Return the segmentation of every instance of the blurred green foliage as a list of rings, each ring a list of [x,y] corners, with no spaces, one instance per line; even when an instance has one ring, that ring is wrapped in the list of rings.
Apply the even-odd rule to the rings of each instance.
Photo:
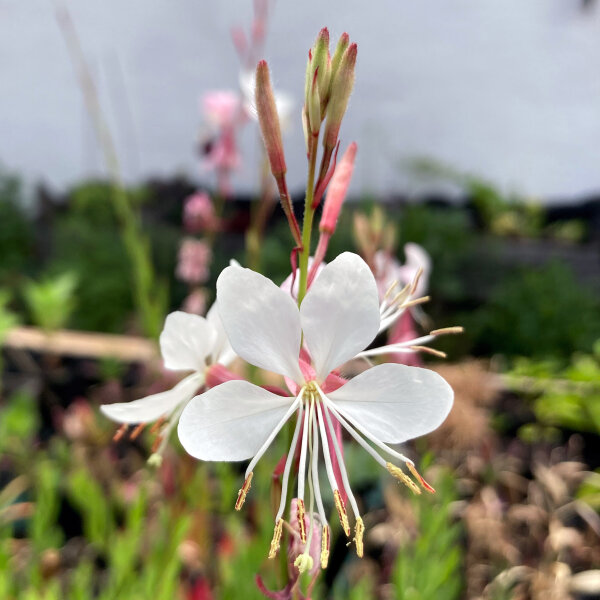
[[[20,274],[28,271],[31,267],[31,262],[33,257],[34,243],[33,227],[24,210],[24,200],[19,179],[15,176],[0,172],[0,285],[14,284]]]
[[[455,480],[450,473],[445,473],[436,483],[436,496],[420,496],[412,498],[413,508],[417,516],[418,534],[414,541],[400,547],[392,576],[392,581],[395,587],[395,599],[400,600],[458,600],[461,596],[464,584],[463,575],[463,560],[460,543],[463,528],[452,516],[452,502],[456,500]]]
[[[73,272],[66,272],[52,278],[48,277],[41,281],[30,281],[25,284],[23,291],[24,298],[34,324],[39,327],[49,332],[66,327],[76,304],[76,295],[77,279]]]
[[[514,368],[507,373],[509,385],[513,385],[519,392],[528,394],[533,400],[533,407],[536,418],[534,429],[530,427],[523,432],[528,438],[549,434],[542,428],[562,428],[574,431],[600,434],[600,339],[594,345],[593,354],[575,354],[567,367],[561,367],[557,361],[535,361],[523,358],[516,361]]]
[[[589,352],[595,340],[600,338],[600,299],[576,281],[569,269],[557,263],[535,268],[519,269],[498,283],[487,302],[478,309],[460,317],[477,355],[505,354],[511,356],[526,356],[538,358],[554,357],[567,361],[574,352]]]

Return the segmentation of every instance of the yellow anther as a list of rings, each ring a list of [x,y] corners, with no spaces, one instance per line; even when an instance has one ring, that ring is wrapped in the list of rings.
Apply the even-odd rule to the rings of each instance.
[[[464,328],[461,326],[453,326],[444,328],[436,329],[430,332],[430,335],[436,335],[455,334],[459,334],[464,332]]]
[[[362,558],[364,554],[364,549],[363,538],[365,527],[362,519],[359,515],[356,519],[355,528],[355,535],[354,539],[356,546],[356,550],[358,558]]]
[[[307,538],[306,534],[305,513],[305,508],[304,503],[302,499],[297,499],[297,517],[299,529],[300,536],[302,543],[306,543]]]
[[[414,466],[411,462],[406,462],[407,466],[410,471],[413,475],[420,483],[424,489],[430,493],[435,493],[435,489],[420,475]]]
[[[253,472],[250,472],[246,478],[242,487],[239,491],[237,499],[235,505],[235,510],[239,511],[242,507],[245,501],[247,495],[250,489],[253,475]]]
[[[340,494],[339,490],[336,489],[334,492],[334,498],[335,504],[342,527],[347,537],[351,536],[350,535],[350,528],[347,515],[343,501]]]
[[[425,346],[415,345],[417,346],[409,346],[409,349],[419,352],[424,352],[440,358],[447,358],[447,353]]]
[[[411,478],[407,475],[398,467],[387,461],[386,466],[387,470],[389,471],[391,475],[403,483],[415,494],[420,495],[421,493],[420,489]]]
[[[328,564],[330,543],[330,531],[328,525],[324,525],[322,530],[321,547],[320,563],[322,569],[326,569]]]
[[[274,559],[278,551],[279,551],[283,525],[283,520],[284,519],[280,518],[275,525],[273,537],[271,542],[270,549],[268,556],[269,559]]]

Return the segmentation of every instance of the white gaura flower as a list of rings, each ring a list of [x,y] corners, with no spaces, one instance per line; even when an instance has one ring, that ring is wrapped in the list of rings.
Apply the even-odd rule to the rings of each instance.
[[[130,424],[139,424],[131,434],[132,439],[137,437],[147,423],[157,421],[151,431],[158,434],[150,462],[159,463],[170,434],[184,407],[190,400],[205,384],[209,369],[230,364],[235,356],[221,323],[216,303],[208,310],[207,318],[179,311],[168,314],[160,339],[160,346],[165,368],[175,371],[192,371],[172,389],[129,402],[103,405],[99,408],[109,419],[123,424],[114,438],[121,439]]]
[[[348,518],[332,468],[332,452],[338,458],[343,484],[355,518],[355,542],[358,555],[362,555],[364,526],[351,490],[338,441],[333,432],[334,418],[388,471],[418,492],[419,488],[400,468],[380,455],[380,451],[402,462],[422,481],[410,460],[387,445],[401,443],[432,431],[442,423],[452,406],[453,392],[449,385],[433,371],[396,364],[386,364],[374,367],[359,375],[335,391],[324,393],[323,384],[332,370],[346,362],[371,343],[379,331],[380,315],[376,283],[367,265],[356,254],[344,253],[324,268],[307,293],[299,309],[290,295],[258,273],[237,267],[227,267],[217,280],[217,297],[222,321],[234,351],[251,364],[286,376],[297,384],[299,391],[295,397],[278,396],[246,381],[226,382],[193,399],[183,410],[178,429],[180,442],[191,456],[208,461],[239,461],[251,459],[235,506],[240,509],[250,487],[254,467],[287,421],[296,414],[296,423],[283,474],[281,503],[275,520],[275,531],[269,556],[274,557],[279,547],[288,482],[297,446],[300,450],[297,493],[298,523],[304,524],[305,496],[307,484],[311,516],[314,503],[323,527],[321,565],[326,566],[329,552],[329,532],[319,485],[318,464],[320,450],[345,535],[350,535]],[[298,365],[302,338],[312,361],[312,365]],[[308,541],[302,527],[302,541],[310,547],[311,524]]]

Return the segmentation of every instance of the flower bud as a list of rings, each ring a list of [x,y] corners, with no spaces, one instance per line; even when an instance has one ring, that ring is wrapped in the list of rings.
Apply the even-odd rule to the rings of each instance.
[[[268,68],[267,62],[263,60],[258,63],[256,73],[256,83],[255,98],[259,122],[272,173],[277,180],[279,178],[286,173],[286,166],[282,142],[279,120]]]
[[[320,231],[332,234],[335,230],[342,205],[345,199],[352,175],[357,148],[357,144],[354,141],[348,148],[340,161],[337,165],[332,178],[329,184],[319,227]]]
[[[332,82],[331,87],[331,91],[327,111],[327,121],[323,140],[323,144],[326,149],[333,149],[336,145],[341,124],[354,83],[354,72],[357,54],[357,44],[351,44],[346,50],[342,56],[335,78]]]
[[[338,69],[343,55],[348,47],[349,43],[349,37],[347,33],[343,33],[340,37],[333,56],[331,62],[330,89],[332,85],[335,80]]]
[[[318,69],[315,74],[309,95],[307,108],[308,116],[309,130],[314,134],[318,134],[321,124],[321,102],[318,84],[317,85]]]
[[[326,102],[329,93],[329,89],[331,73],[331,62],[329,52],[329,33],[327,28],[323,28],[319,33],[313,49],[310,75],[316,77],[316,82],[322,103]]]

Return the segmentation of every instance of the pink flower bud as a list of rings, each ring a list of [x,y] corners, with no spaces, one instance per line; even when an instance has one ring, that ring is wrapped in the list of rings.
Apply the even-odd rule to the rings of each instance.
[[[323,142],[326,149],[333,149],[336,145],[342,120],[347,108],[348,101],[354,85],[354,72],[357,55],[357,44],[351,44],[342,55],[339,66],[335,75],[331,82],[329,103],[327,109],[327,120]]]
[[[259,122],[272,173],[276,179],[282,178],[286,171],[286,166],[278,115],[267,63],[263,60],[258,63],[256,73],[256,83],[255,98]]]
[[[322,525],[317,514],[313,514],[312,523],[313,530],[310,536],[310,547],[301,541],[300,530],[300,523],[298,520],[298,499],[292,498],[290,505],[290,525],[294,531],[299,533],[290,535],[289,539],[288,554],[288,570],[291,578],[297,576],[298,566],[294,564],[297,562],[299,557],[307,557],[305,563],[307,572],[313,575],[319,570],[320,566],[321,544],[321,532],[323,524]],[[304,530],[308,536],[310,518],[308,514],[303,514]]]
[[[206,291],[202,288],[195,288],[184,300],[182,308],[184,312],[192,314],[203,315],[206,309]]]
[[[325,232],[331,235],[335,230],[342,205],[345,199],[352,175],[357,148],[357,144],[354,142],[349,146],[336,168],[328,188],[319,228],[321,232]]]
[[[191,238],[183,239],[181,244],[178,258],[177,273],[178,278],[187,283],[194,284],[204,283],[209,278],[209,266],[212,259],[212,253],[210,248],[205,242]]]
[[[198,192],[188,197],[185,202],[183,216],[184,225],[187,231],[191,233],[195,233],[203,231],[214,231],[217,227],[217,219],[212,201],[209,195],[205,192]]]

